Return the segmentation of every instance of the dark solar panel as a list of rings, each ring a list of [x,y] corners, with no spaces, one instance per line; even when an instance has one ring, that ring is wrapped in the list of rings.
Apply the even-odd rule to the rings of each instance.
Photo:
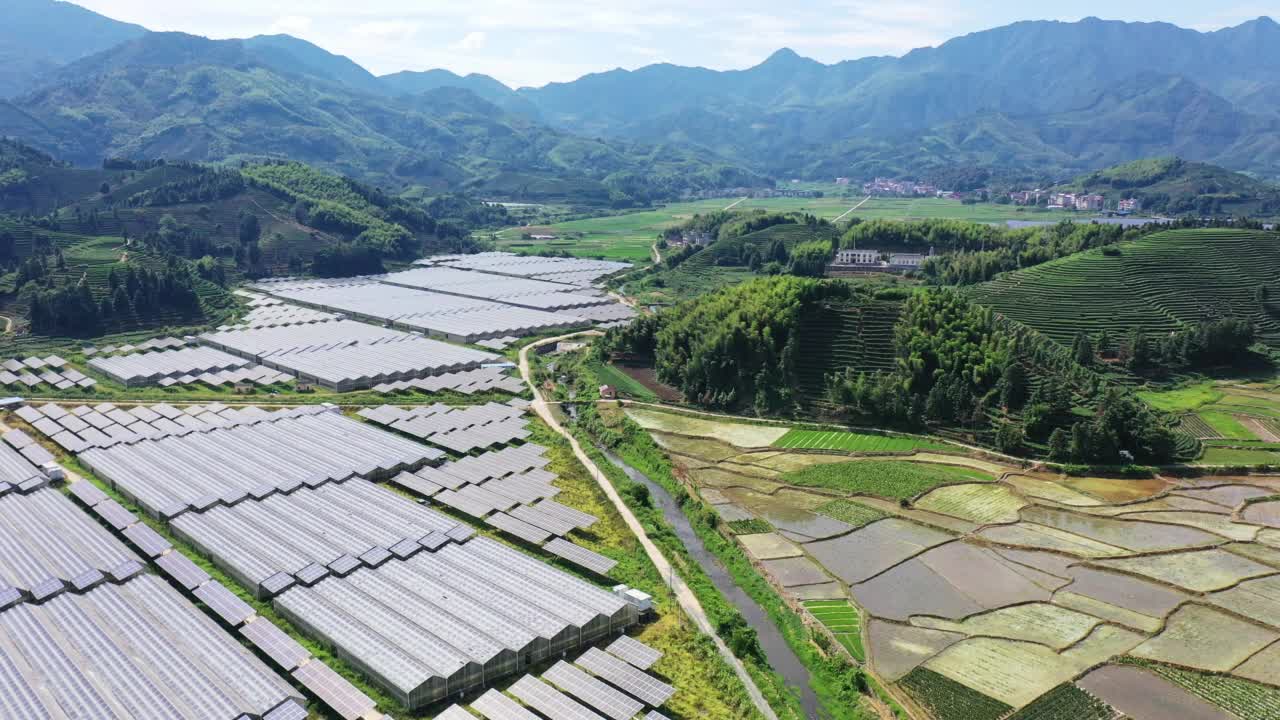
[[[64,591],[65,587],[62,581],[56,578],[48,578],[32,586],[29,590],[32,599],[36,602],[40,602],[48,599],[60,594]]]
[[[509,688],[509,692],[525,703],[553,720],[603,720],[600,716],[533,676],[527,675],[522,677]]]
[[[48,485],[48,479],[42,476],[34,476],[18,484],[18,491],[23,494],[27,494],[43,488]]]
[[[451,541],[448,535],[436,531],[432,531],[418,541],[425,549],[433,552]]]
[[[542,547],[546,550],[577,565],[600,575],[606,575],[617,565],[617,561],[600,554],[559,538],[555,538]]]
[[[262,720],[306,720],[308,717],[308,712],[306,708],[298,703],[296,700],[290,699],[262,716]]]
[[[551,533],[543,529],[536,527],[504,513],[500,512],[486,518],[485,523],[501,530],[512,536],[535,545],[540,545],[551,537]]]
[[[193,590],[210,580],[210,576],[193,562],[179,552],[172,551],[159,557],[155,561],[162,571],[186,590]]]
[[[292,671],[310,656],[309,651],[275,625],[264,619],[260,618],[245,624],[239,632],[284,671]]]
[[[312,586],[329,575],[329,571],[326,567],[313,563],[303,568],[294,575],[301,584],[308,586]]]
[[[328,568],[334,574],[340,577],[344,577],[360,567],[361,563],[358,559],[349,555],[343,555],[336,560],[329,564]]]
[[[95,485],[88,481],[82,480],[69,484],[68,489],[71,494],[87,507],[92,507],[110,498]]]
[[[273,596],[283,592],[294,585],[296,581],[292,576],[282,572],[279,572],[269,577],[260,583],[261,590],[269,596]]]
[[[642,670],[647,670],[661,658],[663,653],[650,647],[626,635],[620,637],[607,647],[608,652]]]
[[[293,671],[293,677],[329,707],[343,720],[357,720],[376,706],[375,702],[319,660],[313,660]]]
[[[448,537],[456,542],[462,542],[475,535],[475,530],[469,526],[461,524],[445,533]]]
[[[257,500],[261,500],[272,495],[277,491],[276,487],[270,484],[265,483],[254,488],[249,491],[250,496]]]
[[[122,583],[140,573],[144,571],[144,566],[139,562],[135,560],[127,560],[108,571],[107,575],[116,583]]]
[[[89,570],[75,576],[70,581],[70,587],[77,592],[82,593],[104,582],[106,578],[103,573],[97,570]]]
[[[233,627],[240,625],[256,614],[253,608],[221,584],[215,581],[211,581],[195,590],[194,594],[200,600],[222,620]]]
[[[583,702],[614,720],[628,720],[643,710],[643,705],[619,691],[562,660],[544,673],[542,677],[558,686]]]
[[[236,488],[227,491],[220,496],[220,502],[224,505],[229,506],[233,506],[249,497],[249,493],[241,488]]]
[[[653,707],[661,706],[668,701],[675,691],[674,687],[621,660],[592,646],[574,662],[579,666]]]
[[[139,522],[138,518],[113,499],[108,499],[93,506],[93,511],[117,531],[122,530]]]
[[[5,481],[0,481],[0,497],[6,494],[14,489],[13,485]]]
[[[18,603],[22,598],[21,592],[13,588],[5,587],[0,590],[0,612]]]
[[[171,543],[145,524],[139,523],[127,528],[123,532],[124,536],[148,558],[155,558],[172,547]]]
[[[413,540],[405,539],[392,546],[389,550],[394,556],[400,559],[407,559],[422,549],[423,547]]]
[[[478,712],[488,720],[540,720],[539,717],[530,712],[520,705],[495,689],[489,689],[481,696],[471,703],[471,707]]]
[[[216,494],[210,493],[192,500],[189,506],[198,511],[203,511],[221,503],[221,497]]]
[[[391,558],[392,554],[385,548],[379,547],[375,547],[361,555],[360,560],[365,564],[371,567],[377,567],[381,565]]]

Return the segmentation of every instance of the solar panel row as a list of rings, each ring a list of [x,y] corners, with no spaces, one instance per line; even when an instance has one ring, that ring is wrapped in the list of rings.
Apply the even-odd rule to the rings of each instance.
[[[432,393],[450,390],[467,396],[491,390],[498,390],[514,394],[522,393],[525,389],[524,383],[518,378],[510,376],[503,368],[480,368],[480,369],[378,384],[371,389],[375,392],[384,395],[410,391]]]
[[[89,361],[88,365],[118,382],[127,386],[154,384],[167,377],[177,378],[236,369],[251,364],[248,360],[208,347],[187,347],[176,350],[107,357],[96,357]]]
[[[275,493],[290,493],[302,486],[312,487],[353,476],[380,478],[421,467],[424,463],[439,459],[443,453],[323,409],[315,414],[295,414],[292,410],[259,423],[236,426],[86,450],[78,456],[90,468],[124,494],[136,500],[149,514],[168,519],[193,509],[206,509],[218,504],[233,505],[245,499],[266,497]]]

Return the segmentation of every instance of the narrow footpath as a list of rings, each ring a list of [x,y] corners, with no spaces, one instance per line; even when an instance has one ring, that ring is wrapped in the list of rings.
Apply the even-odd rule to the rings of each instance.
[[[777,716],[744,666],[716,633],[697,597],[649,537],[643,527],[602,471],[583,450],[576,438],[557,421],[532,378],[528,354],[534,348],[584,335],[599,335],[595,330],[545,339],[522,348],[519,357],[519,366],[522,377],[534,395],[533,408],[546,424],[569,442],[577,459],[587,468],[632,532],[639,540],[650,560],[662,576],[667,578],[679,605],[699,630],[712,639],[721,655],[733,669],[746,688],[754,704],[768,720],[778,720]]]

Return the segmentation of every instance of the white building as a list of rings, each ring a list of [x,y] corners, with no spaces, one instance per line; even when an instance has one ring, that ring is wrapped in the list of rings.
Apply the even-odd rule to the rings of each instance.
[[[926,258],[925,255],[914,253],[894,253],[890,255],[889,265],[893,267],[905,267],[918,268],[922,266]]]
[[[843,249],[836,252],[836,257],[835,264],[840,265],[863,265],[880,264],[881,254],[878,250],[870,249]]]

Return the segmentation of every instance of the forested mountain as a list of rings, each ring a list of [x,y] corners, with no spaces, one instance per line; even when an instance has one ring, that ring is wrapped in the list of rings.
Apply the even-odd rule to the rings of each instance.
[[[956,38],[936,48],[919,49],[899,58],[869,58],[824,65],[783,49],[753,69],[725,72],[661,65],[589,75],[577,81],[521,91],[551,124],[573,131],[650,141],[679,139],[706,147],[770,172],[813,176],[911,173],[924,175],[955,165],[981,164],[1010,170],[1072,174],[1141,157],[1170,154],[1275,176],[1280,169],[1280,26],[1267,17],[1206,34],[1163,23],[1128,23],[1087,19],[1078,23],[1024,22]]]
[[[1140,160],[1088,173],[1058,188],[1065,191],[1101,194],[1113,205],[1117,200],[1132,198],[1139,200],[1143,211],[1175,216],[1190,215],[1270,216],[1280,213],[1280,187],[1212,165],[1187,161],[1175,156]]]
[[[146,28],[113,20],[70,3],[51,0],[6,0],[0,12],[0,98],[10,97],[31,88],[47,73],[64,64],[101,51],[144,34]]]
[[[299,41],[269,39],[217,41],[178,33],[152,33],[55,70],[41,88],[0,105],[0,136],[14,136],[79,165],[94,165],[104,157],[163,158],[200,161],[264,157],[299,160],[394,190],[417,184],[433,189],[470,189],[487,196],[626,206],[672,196],[690,188],[765,184],[764,179],[719,161],[708,152],[665,144],[650,146],[627,141],[599,141],[580,138],[507,113],[467,91],[448,87],[394,98],[342,83],[343,77],[360,77],[350,65],[345,74],[330,67],[344,61]],[[306,59],[287,63],[296,53]]]

